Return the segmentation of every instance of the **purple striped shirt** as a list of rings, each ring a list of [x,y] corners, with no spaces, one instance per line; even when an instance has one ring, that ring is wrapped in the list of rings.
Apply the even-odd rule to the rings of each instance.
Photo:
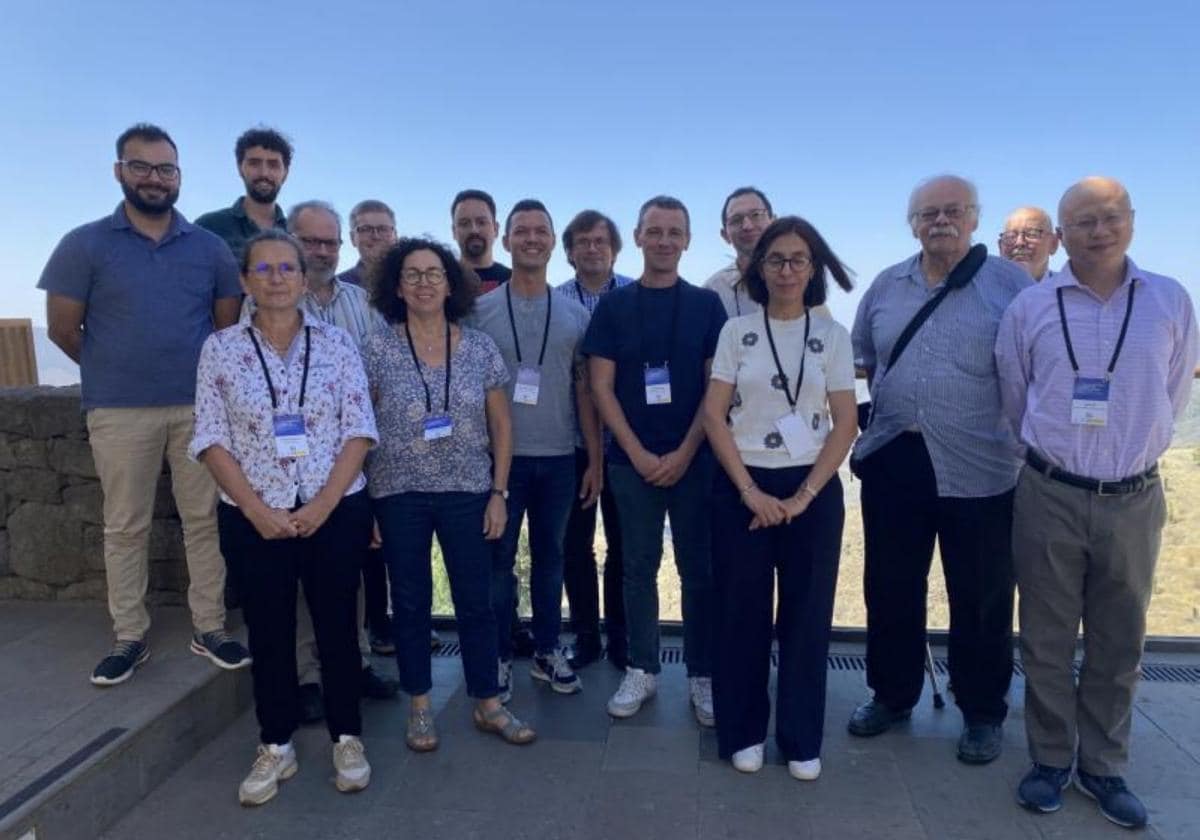
[[[1198,333],[1193,305],[1183,287],[1174,279],[1141,270],[1128,258],[1125,282],[1105,301],[1076,279],[1069,264],[1052,277],[1020,293],[1001,319],[995,351],[1005,415],[1023,443],[1063,470],[1100,480],[1115,480],[1146,471],[1170,445],[1174,424],[1188,403],[1198,354]],[[1071,423],[1071,405],[1075,374],[1070,362],[1059,315],[1056,289],[1063,288],[1063,304],[1080,377],[1104,377],[1117,342],[1129,299],[1129,283],[1136,284],[1127,335],[1110,381],[1107,423],[1104,427]]]

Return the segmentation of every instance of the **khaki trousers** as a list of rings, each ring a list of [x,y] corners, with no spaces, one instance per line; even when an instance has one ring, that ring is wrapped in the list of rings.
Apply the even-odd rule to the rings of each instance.
[[[1029,749],[1034,762],[1060,768],[1070,767],[1077,756],[1080,769],[1096,775],[1120,775],[1127,760],[1133,701],[1138,676],[1153,580],[1167,508],[1160,481],[1155,480],[1140,492],[1106,497],[1055,481],[1027,467],[1022,472],[1015,494],[1013,538],[1014,562],[1019,592],[1020,647],[1026,676],[1025,709]],[[1084,641],[1083,661],[1077,682],[1071,669],[1081,621]]]
[[[226,570],[219,548],[216,519],[217,488],[206,467],[187,458],[187,448],[193,433],[193,409],[192,405],[128,408],[97,408],[87,412],[87,423],[92,451],[103,493],[104,551],[109,607],[117,640],[141,640],[151,624],[145,602],[149,577],[148,545],[157,483],[165,457],[170,468],[173,493],[182,523],[189,579],[188,600],[195,629],[200,633],[223,629],[225,620],[223,596]]]

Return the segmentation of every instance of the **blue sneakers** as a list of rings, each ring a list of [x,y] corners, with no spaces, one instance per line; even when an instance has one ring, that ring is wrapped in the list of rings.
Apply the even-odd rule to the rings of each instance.
[[[95,667],[90,679],[91,683],[98,686],[111,686],[124,682],[132,676],[135,669],[149,658],[149,651],[145,642],[133,640],[117,640],[109,654]]]
[[[581,681],[572,669],[567,659],[560,650],[556,650],[547,654],[534,654],[530,670],[530,675],[532,679],[548,683],[555,693],[568,694],[576,693],[582,690]]]
[[[1060,768],[1034,763],[1031,769],[1021,781],[1017,790],[1017,801],[1023,808],[1040,813],[1054,813],[1062,807],[1062,793],[1071,783],[1071,768]]]
[[[1141,828],[1147,824],[1148,816],[1145,807],[1135,795],[1129,791],[1123,778],[1119,776],[1101,776],[1089,774],[1081,770],[1077,770],[1075,783],[1078,790],[1097,801],[1102,814],[1111,822],[1120,826],[1133,829]]]

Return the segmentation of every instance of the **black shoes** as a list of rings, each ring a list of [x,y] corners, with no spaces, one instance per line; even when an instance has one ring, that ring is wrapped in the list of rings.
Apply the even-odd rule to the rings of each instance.
[[[958,743],[957,754],[958,759],[967,764],[980,765],[989,763],[1000,755],[1002,744],[1002,732],[1000,724],[977,724],[965,724]]]
[[[132,640],[117,640],[109,654],[95,667],[90,679],[91,683],[98,686],[109,686],[118,684],[127,680],[132,676],[135,669],[149,658],[149,651],[145,642]]]
[[[849,720],[847,728],[850,734],[861,737],[872,737],[883,733],[896,723],[906,720],[911,717],[911,709],[894,710],[873,699],[857,707]]]

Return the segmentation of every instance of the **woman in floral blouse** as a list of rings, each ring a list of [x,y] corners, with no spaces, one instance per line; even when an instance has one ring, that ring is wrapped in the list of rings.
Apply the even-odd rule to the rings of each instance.
[[[298,306],[306,285],[304,257],[297,241],[285,233],[269,229],[248,241],[242,257],[242,286],[258,305],[252,320],[212,334],[202,348],[197,377],[195,434],[189,452],[209,468],[221,490],[218,518],[221,550],[238,583],[248,628],[257,717],[262,731],[257,757],[238,794],[243,805],[259,805],[276,795],[278,782],[291,777],[298,769],[291,738],[299,716],[295,646],[297,581],[302,582],[321,655],[325,716],[331,738],[338,790],[355,791],[367,786],[371,773],[360,740],[359,683],[361,666],[356,627],[356,600],[362,552],[371,536],[370,510],[361,466],[368,449],[378,438],[362,365],[351,337],[341,329],[307,317]]]
[[[450,582],[468,694],[477,701],[472,715],[476,726],[515,744],[527,744],[536,738],[533,730],[516,719],[498,700],[497,637],[490,601],[491,551],[486,541],[500,538],[506,523],[507,482],[512,450],[507,391],[508,374],[496,344],[484,333],[459,325],[473,305],[473,290],[457,260],[445,246],[427,239],[404,239],[392,247],[379,268],[373,302],[391,326],[375,333],[364,348],[364,358],[383,441],[368,463],[369,488],[379,526],[392,589],[394,631],[401,685],[412,698],[406,742],[414,751],[432,751],[439,744],[430,704],[431,672],[429,643],[432,605],[431,538],[436,533]]]

